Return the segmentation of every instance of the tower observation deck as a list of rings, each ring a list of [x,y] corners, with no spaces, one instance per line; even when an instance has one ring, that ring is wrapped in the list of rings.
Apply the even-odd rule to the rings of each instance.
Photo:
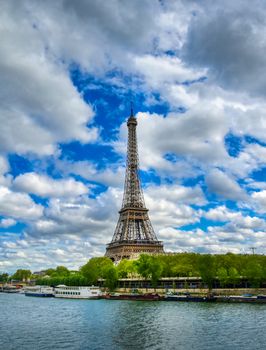
[[[137,120],[133,114],[133,110],[131,107],[131,114],[127,122],[128,132],[127,161],[123,200],[121,209],[119,212],[119,219],[111,242],[107,246],[105,255],[115,261],[119,261],[124,258],[130,259],[135,258],[142,253],[154,254],[163,253],[163,244],[157,238],[148,215],[148,210],[145,205],[144,199],[139,176],[139,165],[137,141],[136,126],[137,128]]]

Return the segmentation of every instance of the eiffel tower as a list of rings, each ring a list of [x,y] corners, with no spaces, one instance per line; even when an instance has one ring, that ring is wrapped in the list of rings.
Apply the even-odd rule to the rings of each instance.
[[[119,218],[112,240],[107,246],[105,255],[114,261],[117,262],[124,258],[129,259],[137,258],[139,254],[144,253],[152,254],[157,253],[163,253],[163,243],[157,239],[148,215],[148,210],[145,205],[144,198],[140,182],[139,173],[139,165],[138,156],[137,137],[136,133],[137,121],[133,113],[133,109],[131,105],[131,114],[127,122],[128,132],[127,162],[123,200]]]

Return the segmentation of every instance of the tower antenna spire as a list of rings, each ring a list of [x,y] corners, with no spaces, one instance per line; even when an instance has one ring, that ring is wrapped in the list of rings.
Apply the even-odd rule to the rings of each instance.
[[[133,107],[133,103],[131,99],[130,106],[131,112],[130,113],[130,117],[134,117]]]

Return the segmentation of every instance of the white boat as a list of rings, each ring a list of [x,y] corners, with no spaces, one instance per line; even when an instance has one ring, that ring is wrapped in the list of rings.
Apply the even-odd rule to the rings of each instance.
[[[0,292],[9,293],[18,293],[20,292],[20,288],[15,287],[17,286],[9,285],[4,285],[0,290]]]
[[[36,285],[38,286],[26,287],[24,289],[25,296],[46,297],[54,297],[54,290],[52,287],[46,286],[40,286]]]
[[[58,298],[82,299],[97,299],[101,297],[102,293],[99,287],[93,286],[71,286],[59,285],[55,287],[55,297]]]

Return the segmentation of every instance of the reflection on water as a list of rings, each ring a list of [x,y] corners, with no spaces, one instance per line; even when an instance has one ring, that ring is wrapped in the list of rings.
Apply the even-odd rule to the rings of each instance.
[[[185,303],[179,302],[151,302],[104,300],[64,300],[26,297],[22,295],[12,295],[0,293],[0,303],[1,307],[0,320],[0,348],[6,350],[17,349],[28,350],[69,349],[73,350],[126,349],[140,350],[145,349],[174,349],[233,350],[239,349],[244,350],[260,350],[266,348],[266,305]]]

